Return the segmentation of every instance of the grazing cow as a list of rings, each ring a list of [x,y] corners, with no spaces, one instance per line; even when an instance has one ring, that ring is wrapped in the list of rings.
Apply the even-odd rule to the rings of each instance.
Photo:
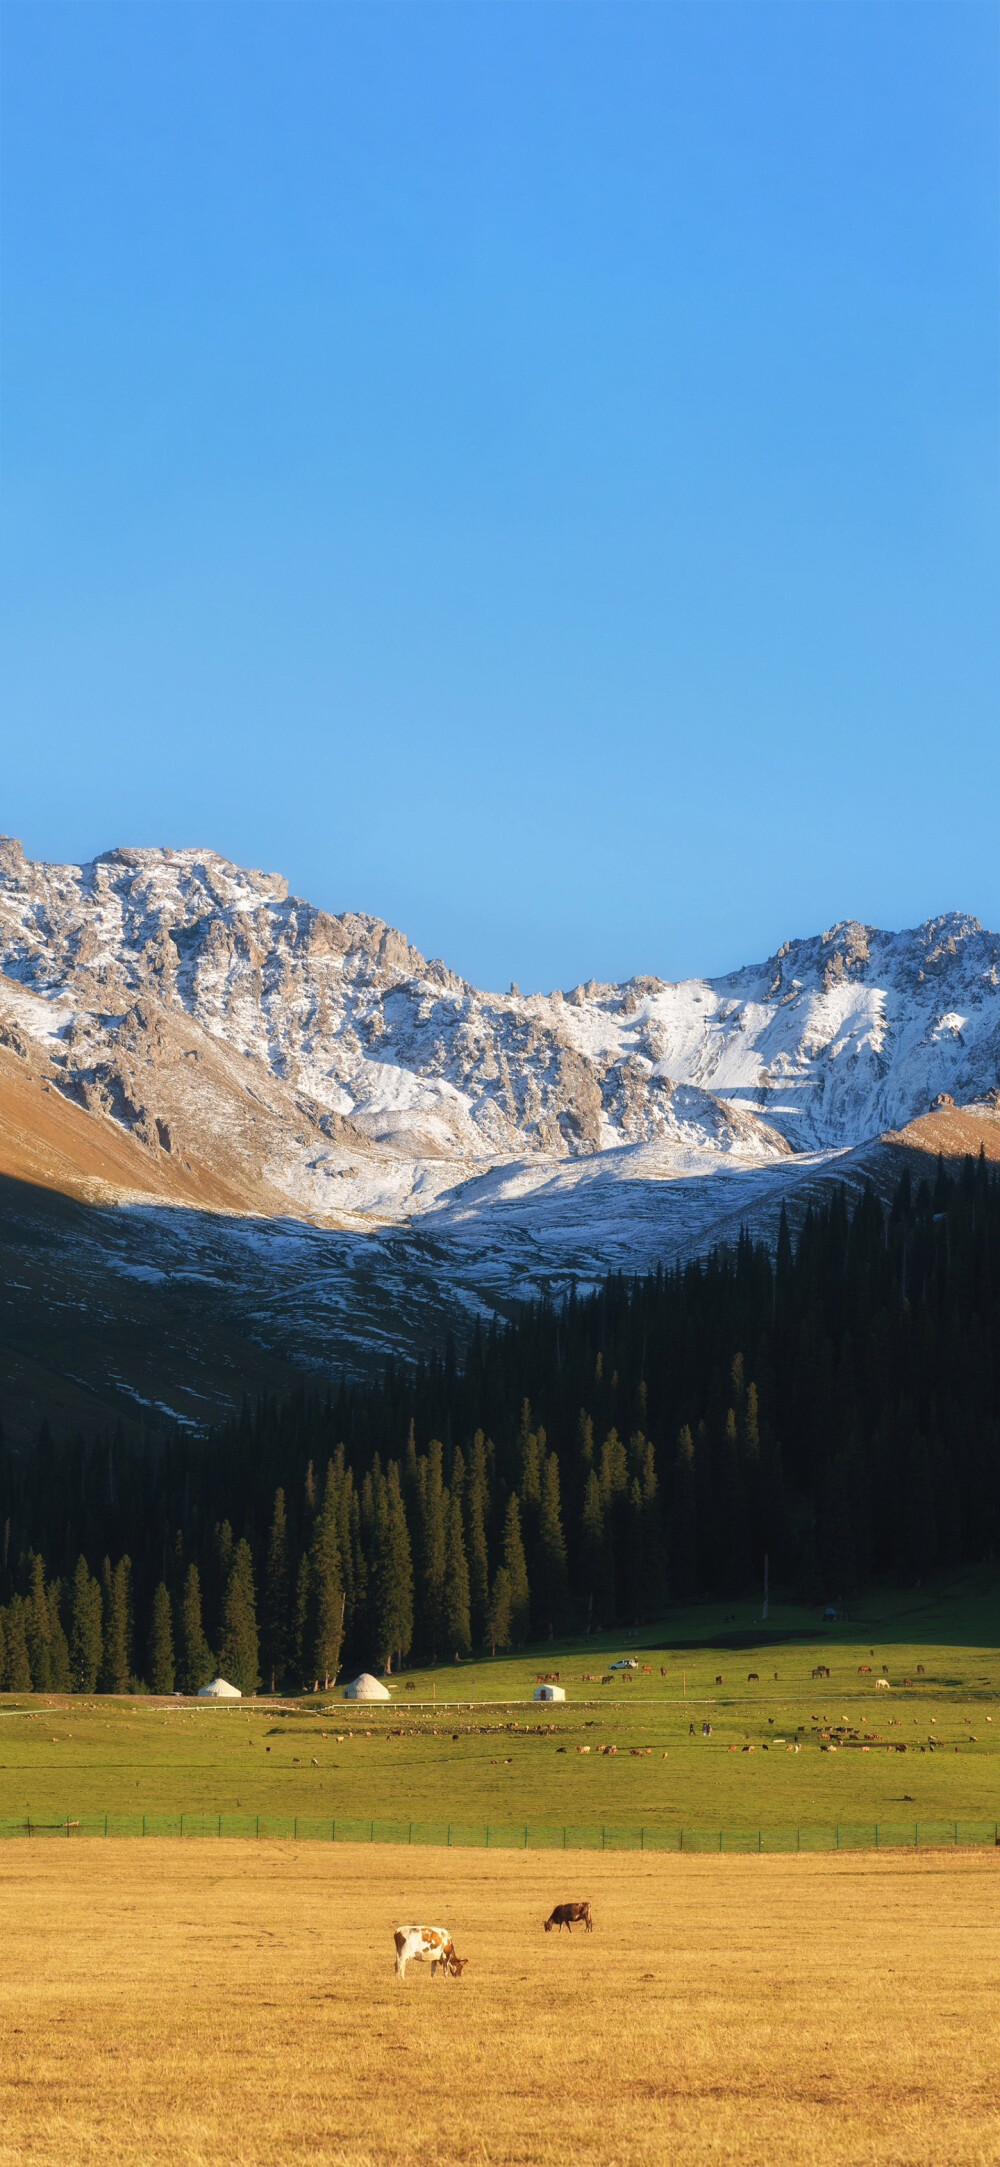
[[[459,1977],[468,1959],[458,1959],[448,1930],[423,1927],[396,1928],[394,1935],[396,1953],[395,1970],[397,1977],[404,1980],[407,1965],[413,1961],[430,1962],[432,1979],[440,1966],[444,1975]]]
[[[863,1664],[858,1667],[858,1675],[870,1675],[871,1668],[870,1664]]]
[[[544,1923],[546,1934],[556,1928],[561,1932],[563,1925],[571,1933],[573,1923],[583,1923],[587,1932],[594,1931],[590,1902],[572,1902],[555,1906],[550,1916]]]
[[[748,1673],[747,1682],[760,1682],[758,1673]]]

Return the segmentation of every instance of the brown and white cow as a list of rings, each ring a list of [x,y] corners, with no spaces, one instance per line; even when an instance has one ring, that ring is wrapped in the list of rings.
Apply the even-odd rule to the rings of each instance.
[[[460,1977],[468,1959],[458,1959],[450,1933],[445,1929],[411,1926],[394,1930],[394,1940],[396,1953],[395,1972],[400,1979],[405,1979],[406,1965],[413,1961],[430,1962],[432,1979],[440,1968],[444,1976]]]
[[[544,1923],[544,1930],[548,1933],[555,1928],[561,1931],[563,1926],[571,1933],[573,1923],[583,1923],[587,1932],[594,1931],[590,1902],[572,1902],[556,1906],[550,1916]]]

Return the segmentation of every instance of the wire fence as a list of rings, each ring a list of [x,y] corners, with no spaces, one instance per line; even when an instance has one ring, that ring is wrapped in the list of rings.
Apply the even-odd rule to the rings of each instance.
[[[511,1824],[472,1825],[457,1823],[186,1812],[179,1814],[100,1814],[0,1819],[0,1839],[137,1838],[276,1840],[450,1847],[458,1849],[746,1854],[885,1850],[1000,1845],[1000,1821],[928,1821],[917,1823],[825,1824],[774,1829],[724,1829],[673,1828]]]

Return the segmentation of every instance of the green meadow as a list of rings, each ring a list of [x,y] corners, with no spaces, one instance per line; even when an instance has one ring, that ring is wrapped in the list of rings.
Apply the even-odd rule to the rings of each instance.
[[[0,1822],[112,1814],[231,1814],[561,1826],[740,1829],[993,1820],[1000,1816],[1000,1589],[992,1576],[971,1576],[945,1587],[868,1599],[848,1620],[821,1626],[816,1612],[775,1604],[764,1629],[752,1605],[685,1611],[635,1637],[568,1642],[518,1657],[403,1671],[387,1704],[346,1703],[341,1692],[236,1703],[7,1695],[0,1698]],[[538,1673],[559,1671],[565,1704],[532,1704]],[[640,1671],[603,1684],[609,1663],[632,1654]],[[829,1666],[830,1679],[810,1675],[819,1663]],[[874,1686],[884,1668],[890,1690]]]

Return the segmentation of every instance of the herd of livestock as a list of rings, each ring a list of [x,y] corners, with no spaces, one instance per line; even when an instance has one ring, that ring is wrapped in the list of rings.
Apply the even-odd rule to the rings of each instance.
[[[440,1971],[442,1976],[460,1978],[470,1959],[458,1957],[451,1934],[446,1928],[412,1927],[397,1927],[394,1932],[396,1976],[403,1980],[409,1962],[430,1962],[432,1979]],[[565,1928],[571,1933],[574,1924],[582,1924],[588,1933],[594,1930],[590,1902],[568,1902],[556,1906],[544,1924],[545,1933]]]

